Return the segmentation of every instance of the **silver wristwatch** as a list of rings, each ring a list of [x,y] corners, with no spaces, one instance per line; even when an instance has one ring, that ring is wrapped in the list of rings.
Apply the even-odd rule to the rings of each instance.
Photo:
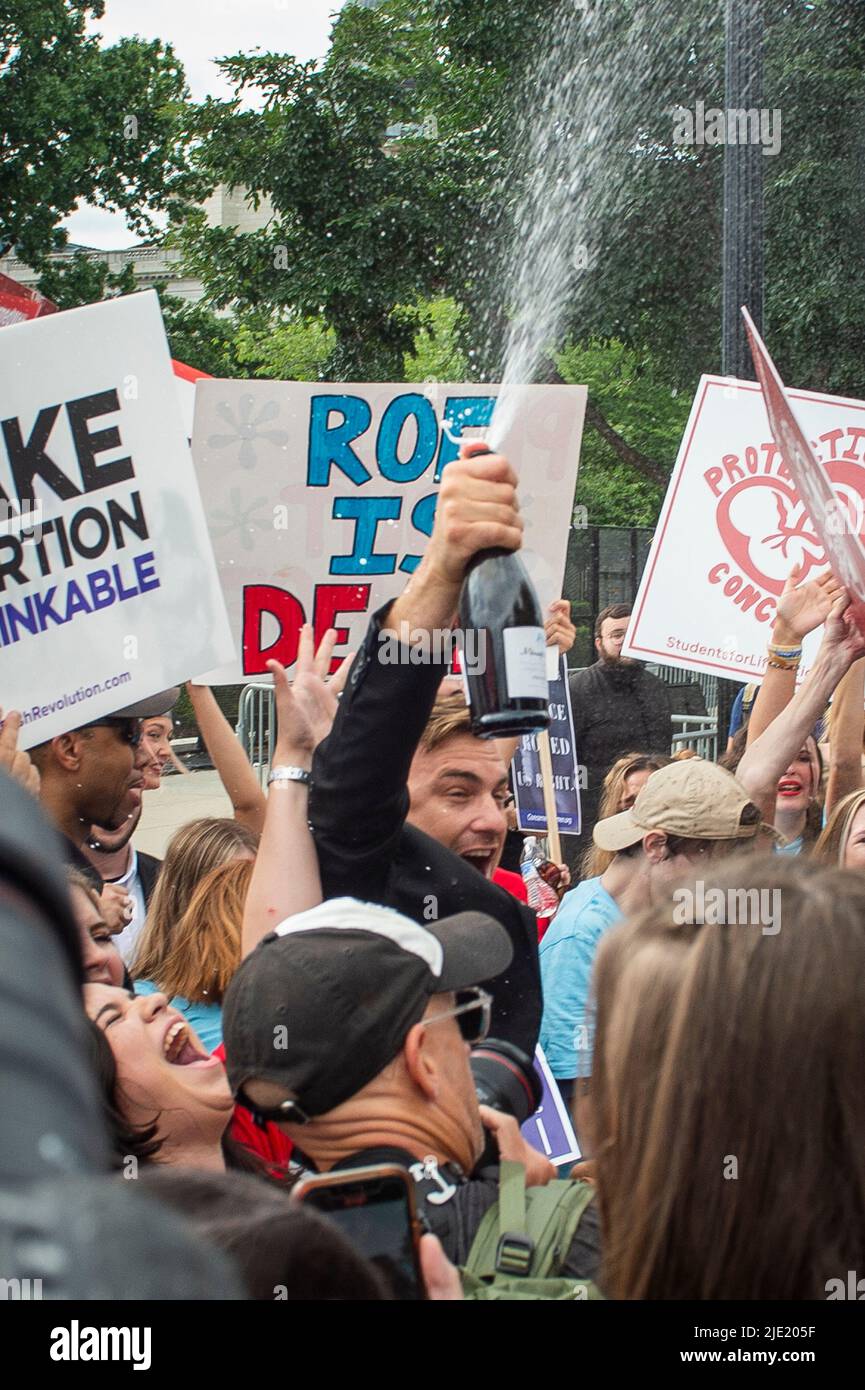
[[[297,782],[307,785],[311,784],[311,772],[297,766],[277,765],[271,769],[267,779],[268,786],[274,783]]]

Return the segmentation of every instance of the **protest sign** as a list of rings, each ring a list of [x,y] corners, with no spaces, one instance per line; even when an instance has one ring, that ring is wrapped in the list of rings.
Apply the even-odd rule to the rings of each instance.
[[[28,747],[100,717],[232,657],[232,644],[190,454],[185,438],[157,296],[150,291],[5,327],[0,339],[0,704],[22,712],[21,746]]]
[[[790,404],[783,382],[747,310],[742,308],[758,378],[761,385],[773,436],[804,505],[810,522],[836,578],[846,586],[853,602],[852,610],[860,626],[865,630],[865,552],[856,523],[861,523],[861,517],[838,495],[826,470],[815,456]]]
[[[579,772],[574,741],[573,721],[565,656],[558,657],[556,678],[550,681],[549,708],[550,717],[549,736],[556,810],[559,833],[579,835],[581,820],[579,786]],[[547,832],[548,825],[544,802],[542,774],[537,734],[529,734],[521,737],[512,761],[512,778],[518,827],[524,831],[543,834]]]
[[[555,1165],[579,1161],[581,1154],[570,1116],[542,1049],[538,1044],[535,1054],[535,1068],[541,1079],[543,1092],[541,1104],[536,1111],[522,1126],[522,1133],[527,1142],[539,1152],[544,1154]]]
[[[208,675],[211,682],[233,682],[266,673],[266,661],[274,657],[290,668],[296,659],[299,626],[311,621],[317,638],[331,625],[339,632],[334,663],[359,644],[372,611],[401,591],[418,564],[431,530],[442,469],[457,456],[462,432],[490,424],[498,388],[486,385],[332,384],[216,380],[197,382],[193,452],[238,654],[235,666]],[[525,524],[523,557],[544,604],[561,594],[586,395],[584,387],[538,386],[524,389],[520,414],[503,446],[520,476],[520,505]]]
[[[749,682],[761,679],[778,597],[795,562],[802,564],[802,579],[815,578],[830,561],[771,430],[760,384],[704,375],[699,385],[634,607],[623,654],[637,658]],[[797,390],[786,391],[815,456],[833,486],[848,535],[861,536],[865,527],[865,402]],[[800,676],[806,674],[821,639],[819,630],[805,639]]]
[[[57,306],[51,301],[37,291],[23,285],[4,274],[0,274],[0,328],[57,312]]]

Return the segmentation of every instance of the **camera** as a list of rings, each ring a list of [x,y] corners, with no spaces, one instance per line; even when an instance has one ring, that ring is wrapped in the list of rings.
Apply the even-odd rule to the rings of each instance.
[[[530,1056],[510,1042],[489,1038],[471,1051],[470,1064],[479,1103],[513,1116],[521,1126],[538,1108],[542,1098],[542,1084]],[[492,1135],[488,1135],[486,1146],[476,1167],[480,1168],[498,1163],[498,1150]]]

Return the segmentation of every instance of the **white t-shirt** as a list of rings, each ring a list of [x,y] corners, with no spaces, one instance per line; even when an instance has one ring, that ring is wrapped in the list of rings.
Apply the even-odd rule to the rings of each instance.
[[[124,875],[117,879],[107,880],[125,888],[133,901],[133,916],[123,931],[115,935],[114,941],[124,961],[128,966],[134,955],[137,941],[144,924],[146,913],[146,907],[142,885],[138,872],[138,864],[137,851],[131,846],[131,856],[130,867]]]

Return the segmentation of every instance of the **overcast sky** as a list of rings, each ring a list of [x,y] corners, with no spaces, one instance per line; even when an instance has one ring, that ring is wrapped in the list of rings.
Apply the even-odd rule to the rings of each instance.
[[[138,35],[149,39],[158,37],[173,45],[183,65],[193,99],[199,100],[208,95],[223,97],[232,94],[213,59],[256,49],[287,52],[303,60],[325,54],[333,18],[345,0],[107,0],[103,18],[91,26],[109,45],[124,36]],[[65,221],[72,241],[100,248],[123,249],[139,239],[128,232],[124,218],[85,206]]]

